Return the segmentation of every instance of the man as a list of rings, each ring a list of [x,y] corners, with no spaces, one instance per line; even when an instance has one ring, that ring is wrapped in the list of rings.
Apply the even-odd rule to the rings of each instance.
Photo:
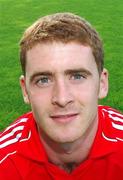
[[[105,180],[123,180],[123,115],[110,107],[104,106],[98,106],[98,99],[106,97],[108,90],[108,72],[103,66],[103,52],[102,43],[97,32],[93,29],[89,23],[80,17],[70,13],[59,13],[43,17],[37,21],[25,31],[20,43],[20,57],[23,73],[20,79],[23,95],[25,103],[30,104],[32,111],[20,117],[10,126],[1,133],[0,140],[0,179],[18,179],[31,180],[35,179],[74,180]]]

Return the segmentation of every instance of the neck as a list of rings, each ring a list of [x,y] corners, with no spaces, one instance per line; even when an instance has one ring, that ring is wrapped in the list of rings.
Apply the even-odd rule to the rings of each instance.
[[[50,139],[45,134],[41,132],[41,140],[47,153],[49,159],[49,163],[50,162],[58,166],[68,172],[70,172],[77,166],[82,162],[87,159],[88,156],[94,140],[97,130],[98,123],[96,119],[91,125],[83,136],[73,142],[69,142],[63,143],[56,142]]]

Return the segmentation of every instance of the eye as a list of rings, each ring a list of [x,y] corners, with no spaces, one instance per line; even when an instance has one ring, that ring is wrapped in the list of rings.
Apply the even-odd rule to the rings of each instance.
[[[85,78],[86,78],[86,76],[80,73],[74,73],[71,77],[72,80],[81,80]]]
[[[46,76],[42,76],[44,77],[41,77],[36,80],[36,84],[39,86],[46,86],[50,85],[51,81],[52,80],[48,77]]]

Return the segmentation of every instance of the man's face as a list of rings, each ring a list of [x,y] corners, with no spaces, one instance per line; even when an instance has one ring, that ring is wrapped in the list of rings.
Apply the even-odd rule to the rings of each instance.
[[[21,84],[24,96],[27,97],[25,101],[30,103],[32,108],[33,113],[38,126],[41,132],[51,139],[58,142],[72,142],[83,136],[91,126],[92,123],[97,120],[97,110],[98,98],[106,97],[107,89],[107,71],[104,72],[99,76],[96,63],[90,47],[81,45],[73,42],[68,44],[58,43],[53,43],[39,44],[35,46],[27,52],[26,76],[21,78]]]

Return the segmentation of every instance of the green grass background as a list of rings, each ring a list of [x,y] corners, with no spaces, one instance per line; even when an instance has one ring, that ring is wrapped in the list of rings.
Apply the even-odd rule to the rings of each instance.
[[[0,0],[0,127],[1,131],[4,128],[20,115],[31,109],[28,106],[24,104],[22,97],[18,79],[21,74],[21,71],[19,61],[19,41],[24,30],[26,28],[30,25],[37,19],[41,16],[46,15],[52,13],[68,11],[75,13],[83,17],[89,21],[97,30],[100,34],[102,38],[104,43],[105,57],[105,67],[109,70],[109,74],[110,90],[107,98],[100,102],[102,104],[106,104],[111,106],[123,112],[123,1],[121,0]]]

